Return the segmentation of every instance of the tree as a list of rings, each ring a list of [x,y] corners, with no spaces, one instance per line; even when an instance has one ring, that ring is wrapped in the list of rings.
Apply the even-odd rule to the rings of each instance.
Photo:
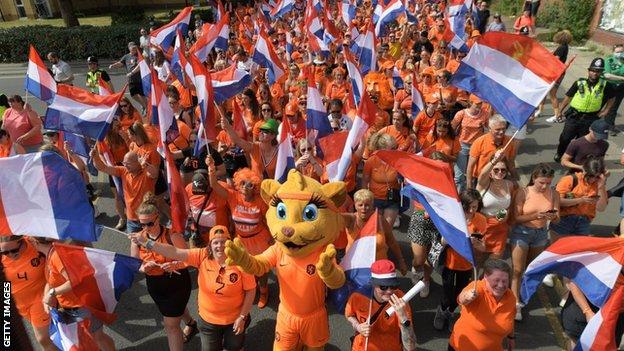
[[[59,7],[62,18],[66,27],[74,27],[80,25],[78,19],[75,14],[71,0],[58,0]]]

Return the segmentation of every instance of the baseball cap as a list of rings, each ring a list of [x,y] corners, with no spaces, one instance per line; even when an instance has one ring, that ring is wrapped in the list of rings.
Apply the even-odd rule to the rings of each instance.
[[[386,259],[382,259],[374,262],[371,267],[371,284],[379,286],[399,286],[400,284],[399,280],[397,277],[395,266],[393,262]]]
[[[209,241],[211,241],[214,239],[219,238],[230,239],[230,235],[228,230],[226,226],[221,225],[217,225],[213,227],[212,227],[209,232]]]
[[[207,192],[208,181],[207,179],[208,175],[207,170],[203,169],[195,170],[192,180],[192,193],[195,195],[199,195],[206,194]]]
[[[287,104],[285,108],[284,113],[287,116],[293,116],[297,114],[298,110],[298,103],[294,101],[292,102]]]
[[[599,119],[595,121],[590,125],[590,129],[598,140],[603,140],[608,139],[608,132],[610,128],[610,126],[608,122],[607,122],[603,119]]]
[[[93,56],[89,56],[87,59],[87,62],[90,63],[98,63],[98,61],[97,57]]]
[[[261,125],[260,130],[261,130],[267,131],[273,134],[277,135],[278,130],[278,126],[279,124],[277,120],[273,119],[268,119],[265,123]]]

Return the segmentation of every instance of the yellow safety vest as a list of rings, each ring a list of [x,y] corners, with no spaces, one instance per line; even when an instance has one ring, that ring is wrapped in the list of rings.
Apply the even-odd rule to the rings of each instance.
[[[600,111],[602,106],[606,82],[604,79],[600,79],[598,83],[591,88],[588,85],[586,79],[581,79],[577,81],[578,89],[570,102],[570,106],[579,112],[584,113],[592,113]]]
[[[86,84],[92,93],[98,94],[99,90],[98,79],[101,74],[101,72],[99,69],[94,72],[92,71],[88,71],[86,77]]]

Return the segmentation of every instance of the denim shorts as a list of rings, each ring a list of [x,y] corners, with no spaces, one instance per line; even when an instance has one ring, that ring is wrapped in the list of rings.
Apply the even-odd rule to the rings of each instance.
[[[395,201],[391,201],[378,199],[374,199],[374,203],[373,204],[376,209],[383,210],[388,209],[397,210],[398,212],[400,205],[399,207],[400,203]]]
[[[590,235],[590,224],[591,222],[589,218],[585,216],[573,215],[568,215],[560,218],[560,221],[556,223],[551,223],[550,229],[556,233],[560,235]]]
[[[509,237],[509,241],[512,247],[516,245],[526,248],[535,247],[542,247],[547,245],[549,241],[548,236],[548,232],[546,228],[534,228],[528,227],[521,225],[517,225],[512,228],[511,233]]]

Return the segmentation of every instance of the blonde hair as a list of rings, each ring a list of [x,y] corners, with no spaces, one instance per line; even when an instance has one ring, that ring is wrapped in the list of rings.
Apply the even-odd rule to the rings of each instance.
[[[374,151],[386,148],[390,145],[396,145],[397,143],[394,137],[386,133],[381,133],[377,132],[371,136],[368,142],[368,148],[370,151]]]
[[[158,213],[158,209],[156,205],[156,196],[151,192],[147,192],[144,196],[141,204],[138,208],[136,212],[137,215],[151,215],[155,213]]]
[[[361,189],[357,191],[354,194],[353,198],[354,202],[358,202],[367,201],[373,202],[374,200],[374,195],[371,190],[365,189]]]
[[[304,138],[300,140],[299,141],[296,146],[295,155],[298,158],[302,156],[302,153],[300,152],[300,148],[305,146],[306,147],[313,146]]]

